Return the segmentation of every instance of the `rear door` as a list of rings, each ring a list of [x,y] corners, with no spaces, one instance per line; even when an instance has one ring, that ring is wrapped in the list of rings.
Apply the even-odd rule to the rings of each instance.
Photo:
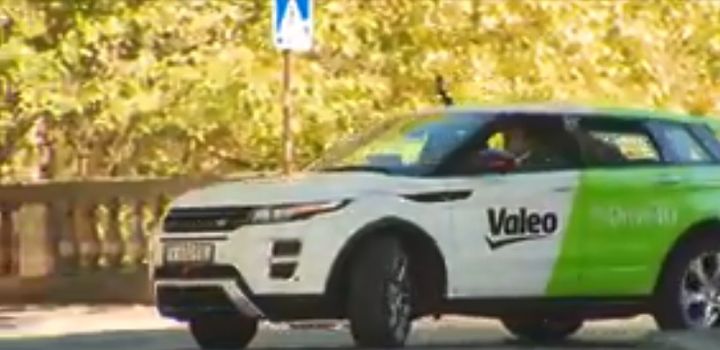
[[[580,121],[578,132],[586,165],[581,179],[570,225],[569,244],[579,248],[583,255],[581,281],[575,288],[575,294],[587,296],[634,296],[648,294],[654,285],[661,262],[668,249],[697,213],[692,207],[692,192],[697,191],[700,177],[691,170],[711,161],[710,155],[690,134],[683,125],[663,122],[609,118],[585,118]]]

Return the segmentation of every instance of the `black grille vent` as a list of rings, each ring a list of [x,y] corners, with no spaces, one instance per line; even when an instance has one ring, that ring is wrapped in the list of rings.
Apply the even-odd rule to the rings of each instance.
[[[229,279],[236,280],[240,278],[240,276],[235,268],[228,265],[208,265],[204,266],[182,265],[163,265],[155,268],[154,278],[161,280],[164,279]]]
[[[165,218],[163,225],[163,231],[169,233],[206,232],[216,232],[231,231],[250,221],[251,208],[235,207],[216,207],[214,208],[180,208],[172,209]]]
[[[221,314],[236,314],[237,310],[232,302],[220,287],[171,287],[163,286],[156,289],[156,300],[161,315],[181,319],[189,319],[206,314],[214,315]]]

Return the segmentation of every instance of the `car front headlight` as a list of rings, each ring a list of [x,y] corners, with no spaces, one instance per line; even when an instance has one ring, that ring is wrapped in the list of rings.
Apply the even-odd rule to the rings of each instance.
[[[254,208],[250,216],[250,224],[260,224],[307,219],[316,215],[332,212],[340,209],[349,204],[349,200],[339,200],[335,201],[330,201],[314,202],[273,206]]]

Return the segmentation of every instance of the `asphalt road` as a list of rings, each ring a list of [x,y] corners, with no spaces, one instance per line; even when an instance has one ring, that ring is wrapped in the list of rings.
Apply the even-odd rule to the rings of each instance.
[[[654,324],[647,318],[642,317],[628,320],[596,322],[591,323],[569,341],[555,346],[541,346],[520,343],[507,334],[496,322],[489,320],[422,322],[416,326],[407,348],[414,349],[549,349],[648,349],[658,348],[644,342],[654,330]],[[197,348],[188,333],[182,327],[172,327],[164,329],[144,330],[127,330],[64,335],[56,335],[51,337],[33,335],[25,337],[0,339],[0,350],[87,350],[91,349],[108,350],[189,350]],[[352,348],[352,340],[347,330],[305,329],[277,329],[265,327],[251,344],[251,348],[266,349],[295,349],[299,348],[336,349]]]

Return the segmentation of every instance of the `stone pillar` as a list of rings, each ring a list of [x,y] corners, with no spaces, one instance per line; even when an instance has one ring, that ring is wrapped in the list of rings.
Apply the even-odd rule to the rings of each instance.
[[[39,204],[29,204],[21,206],[16,215],[16,230],[19,241],[19,275],[23,277],[35,277],[48,275],[52,273],[54,260],[53,255],[52,244],[45,225],[46,216],[48,211],[45,205]]]

